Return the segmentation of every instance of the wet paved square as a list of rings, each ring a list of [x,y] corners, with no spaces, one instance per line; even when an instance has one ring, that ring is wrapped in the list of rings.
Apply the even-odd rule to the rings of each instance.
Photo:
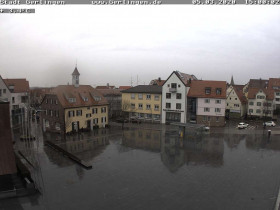
[[[280,177],[280,135],[272,135],[269,139],[266,135],[247,133],[241,134],[223,133],[196,135],[190,134],[183,140],[179,138],[175,132],[168,132],[146,129],[131,129],[121,130],[112,128],[101,131],[94,136],[85,134],[78,137],[69,137],[66,142],[56,141],[58,145],[93,165],[93,169],[87,170],[50,148],[40,143],[38,151],[42,177],[39,183],[42,194],[15,199],[1,200],[0,209],[111,209],[222,209],[234,210],[239,209],[253,210],[274,209],[278,194]]]

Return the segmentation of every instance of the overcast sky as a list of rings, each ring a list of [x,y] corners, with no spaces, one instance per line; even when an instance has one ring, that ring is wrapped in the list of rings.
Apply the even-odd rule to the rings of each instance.
[[[62,6],[36,6],[36,14],[0,14],[0,75],[4,78],[25,78],[30,81],[30,86],[52,86],[71,83],[71,74],[75,68],[76,60],[80,74],[80,83],[93,85],[130,85],[131,77],[135,86],[138,74],[139,84],[147,84],[150,80],[160,77],[165,80],[175,69],[190,74],[194,74],[197,78],[207,80],[221,80],[229,82],[232,74],[236,83],[241,84],[245,83],[251,78],[259,78],[280,77],[280,6],[253,6],[245,5],[223,6],[164,5],[154,6],[104,6],[82,5],[66,5]]]

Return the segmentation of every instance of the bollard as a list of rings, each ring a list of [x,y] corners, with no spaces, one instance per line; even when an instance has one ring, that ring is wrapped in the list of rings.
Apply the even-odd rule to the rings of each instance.
[[[268,130],[268,136],[269,138],[271,134],[271,130]]]

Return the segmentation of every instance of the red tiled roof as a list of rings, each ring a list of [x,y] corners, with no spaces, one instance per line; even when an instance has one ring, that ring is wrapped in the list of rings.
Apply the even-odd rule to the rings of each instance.
[[[177,71],[176,70],[176,74],[177,74],[180,79],[181,77],[181,79],[185,85],[188,85],[189,84],[189,80],[197,80],[197,78],[193,75],[188,74]]]
[[[226,99],[226,81],[215,81],[197,80],[192,80],[190,84],[190,89],[187,96],[189,97],[204,98],[219,98]],[[210,94],[206,94],[205,92],[205,88],[211,88],[211,92]],[[221,88],[221,94],[219,95],[216,94],[216,90],[217,88]]]
[[[274,92],[268,89],[263,88],[259,88],[249,87],[248,91],[248,95],[247,98],[250,99],[254,99],[256,98],[256,94],[260,91],[263,91],[265,93],[266,97],[266,99],[271,100],[275,99],[274,98]]]
[[[247,103],[247,99],[243,92],[243,89],[244,85],[233,85],[233,88],[239,99],[242,104],[246,104]]]
[[[269,78],[268,87],[270,89],[272,89],[276,87],[280,88],[280,78]]]
[[[76,87],[72,85],[60,85],[52,89],[51,94],[53,94],[57,95],[58,99],[63,107],[65,108],[76,107],[87,106],[100,105],[104,105],[108,104],[107,100],[103,97],[101,93],[89,85],[79,85],[79,87]],[[70,101],[69,103],[69,98],[75,98],[76,102],[71,103]],[[94,98],[95,96],[100,97],[101,100],[97,100]],[[82,98],[86,98],[89,100],[87,101],[86,101]]]
[[[3,79],[3,80],[9,89],[9,86],[14,86],[14,91],[13,91],[14,93],[29,92],[29,82],[25,79]]]
[[[13,174],[17,172],[15,161],[14,150],[13,151],[12,138],[11,128],[10,126],[9,103],[0,103],[0,135],[0,152],[1,156],[0,161],[0,175]]]
[[[119,86],[119,89],[125,90],[131,88],[133,86]]]
[[[156,79],[152,80],[150,83],[150,85],[154,85],[163,86],[163,84],[164,84],[166,80]]]

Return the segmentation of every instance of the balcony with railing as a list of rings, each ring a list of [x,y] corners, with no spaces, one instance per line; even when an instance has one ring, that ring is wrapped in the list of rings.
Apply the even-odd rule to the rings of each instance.
[[[171,88],[173,87],[169,88],[169,92],[173,93],[177,92],[177,88],[173,88],[175,87]]]

